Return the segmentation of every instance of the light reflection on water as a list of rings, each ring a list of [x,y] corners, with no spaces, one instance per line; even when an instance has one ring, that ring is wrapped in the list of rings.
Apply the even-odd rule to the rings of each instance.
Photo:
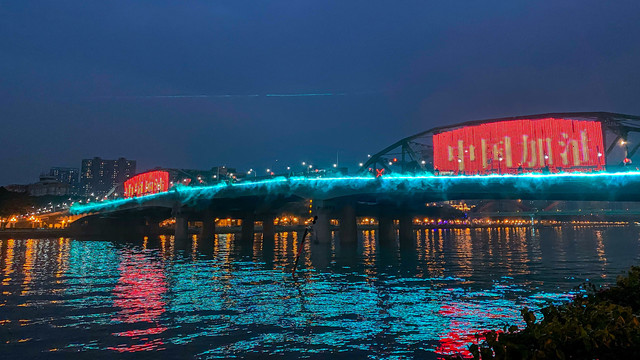
[[[549,303],[569,300],[572,289],[588,278],[602,284],[613,282],[617,275],[639,261],[639,227],[574,227],[520,228],[416,230],[413,248],[379,244],[375,230],[361,230],[358,245],[341,246],[337,232],[329,245],[306,242],[296,282],[289,273],[301,236],[298,232],[280,233],[270,242],[257,233],[253,244],[246,244],[233,234],[219,234],[211,243],[195,239],[185,248],[180,248],[172,237],[150,238],[131,243],[56,239],[0,240],[0,335],[3,358],[24,358],[53,354],[106,358],[132,353],[149,358],[158,352],[165,357],[228,358],[262,354],[318,357],[327,356],[386,358],[435,358],[440,354],[464,351],[478,331],[500,328],[507,323],[521,323],[518,310],[525,305],[536,309]]]

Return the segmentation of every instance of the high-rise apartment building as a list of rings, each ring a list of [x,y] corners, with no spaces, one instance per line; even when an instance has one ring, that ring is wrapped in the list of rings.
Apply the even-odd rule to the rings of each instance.
[[[57,181],[61,183],[70,185],[70,194],[77,194],[79,187],[79,168],[57,167],[52,167],[49,172],[49,176],[54,177]]]
[[[87,196],[93,194],[93,196],[102,196],[106,195],[117,185],[123,184],[126,180],[135,174],[136,168],[136,161],[123,158],[115,160],[105,160],[98,157],[91,159],[83,159],[82,164],[80,178],[81,194]]]

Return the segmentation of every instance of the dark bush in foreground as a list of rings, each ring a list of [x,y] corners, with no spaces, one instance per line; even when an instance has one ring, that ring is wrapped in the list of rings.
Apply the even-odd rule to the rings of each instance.
[[[526,308],[521,311],[526,327],[520,331],[516,326],[505,328],[503,332],[491,331],[483,335],[484,341],[479,345],[472,345],[469,350],[477,359],[625,359],[640,355],[640,267],[632,267],[627,276],[619,277],[615,286],[596,292],[592,285],[585,296],[579,296],[570,303],[558,306],[552,306],[542,309],[543,319],[537,323],[534,314]]]

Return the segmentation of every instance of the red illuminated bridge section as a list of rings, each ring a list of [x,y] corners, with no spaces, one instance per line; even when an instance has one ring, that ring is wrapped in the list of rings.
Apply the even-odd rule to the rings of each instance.
[[[602,169],[605,164],[602,129],[600,122],[566,119],[545,118],[532,120],[514,120],[482,124],[439,133],[433,136],[434,154],[434,168],[441,172],[449,172],[460,174],[512,173],[538,171],[592,171]]]
[[[169,173],[166,171],[152,171],[145,173],[139,174],[131,178],[124,183],[124,197],[127,198],[145,195],[167,191],[169,187]]]

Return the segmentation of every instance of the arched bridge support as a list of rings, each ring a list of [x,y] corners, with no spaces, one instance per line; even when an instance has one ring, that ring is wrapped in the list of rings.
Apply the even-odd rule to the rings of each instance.
[[[127,239],[140,238],[145,236],[154,237],[160,235],[159,223],[164,220],[170,217],[171,213],[169,209],[143,209],[140,211],[130,211],[111,214],[110,213],[91,215],[80,218],[73,222],[69,225],[70,233],[75,237],[93,239]]]

